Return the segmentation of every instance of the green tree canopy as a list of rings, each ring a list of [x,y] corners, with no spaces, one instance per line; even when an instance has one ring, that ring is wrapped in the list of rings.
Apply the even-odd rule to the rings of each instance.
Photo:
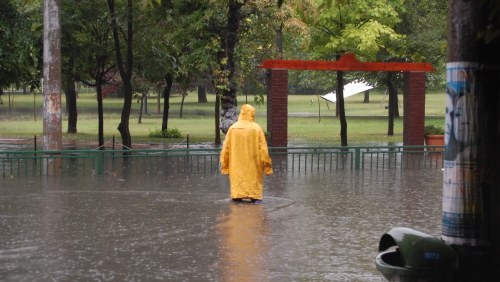
[[[4,0],[0,2],[0,12],[2,16],[0,18],[0,90],[13,84],[19,85],[23,83],[28,83],[33,87],[38,87],[40,84],[39,78],[41,47],[41,42],[39,37],[41,33],[41,26],[30,17],[39,11],[39,7],[35,5],[22,6],[13,0]]]

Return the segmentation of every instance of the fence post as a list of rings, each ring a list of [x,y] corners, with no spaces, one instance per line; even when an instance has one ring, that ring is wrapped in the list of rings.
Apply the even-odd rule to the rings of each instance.
[[[97,150],[97,168],[97,173],[98,175],[102,175],[103,171],[103,151],[101,150]]]
[[[355,170],[359,170],[360,168],[360,160],[361,156],[360,151],[362,150],[358,147],[356,147],[355,150]]]
[[[36,154],[37,148],[37,138],[35,134],[34,136],[34,152],[35,150],[34,158],[35,156],[34,162],[36,166],[37,160],[37,152]]]

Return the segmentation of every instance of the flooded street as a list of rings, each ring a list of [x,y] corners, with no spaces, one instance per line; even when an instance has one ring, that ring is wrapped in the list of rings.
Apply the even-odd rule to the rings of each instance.
[[[229,201],[229,181],[227,175],[211,174],[200,174],[168,176],[163,175],[97,176],[36,177],[24,179],[6,178],[0,179],[0,281],[313,281],[383,281],[375,266],[380,236],[392,227],[405,226],[439,237],[441,230],[442,171],[438,169],[396,170],[382,171],[342,171],[319,173],[278,173],[264,178],[264,202],[261,206]]]

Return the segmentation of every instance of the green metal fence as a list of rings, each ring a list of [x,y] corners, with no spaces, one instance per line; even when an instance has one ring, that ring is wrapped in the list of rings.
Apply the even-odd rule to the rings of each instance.
[[[218,173],[220,148],[199,149],[132,150],[83,150],[45,151],[6,151],[0,152],[0,172],[3,177],[18,177],[36,175],[87,175],[122,174],[132,173],[137,174],[168,174],[191,173]],[[443,146],[380,146],[378,147],[273,147],[269,149],[275,172],[323,172],[339,170],[376,170],[399,169],[442,169]]]

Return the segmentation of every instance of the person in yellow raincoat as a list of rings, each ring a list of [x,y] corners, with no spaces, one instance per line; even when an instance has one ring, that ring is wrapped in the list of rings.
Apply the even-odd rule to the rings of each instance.
[[[223,148],[220,155],[221,171],[222,174],[229,174],[231,190],[231,199],[236,200],[248,199],[258,203],[262,202],[263,186],[263,174],[268,175],[273,174],[271,157],[270,159],[268,149],[264,133],[262,129],[258,124],[254,122],[256,109],[248,104],[244,104],[237,120],[229,129],[225,137]]]

